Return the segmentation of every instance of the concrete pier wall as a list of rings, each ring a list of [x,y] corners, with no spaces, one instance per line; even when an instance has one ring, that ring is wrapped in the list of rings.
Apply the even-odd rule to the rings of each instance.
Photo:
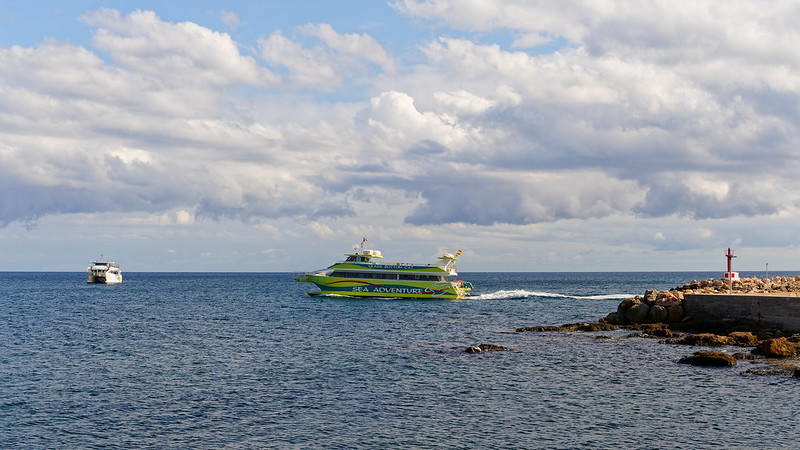
[[[795,296],[703,294],[686,294],[684,300],[684,313],[694,322],[712,324],[741,323],[748,323],[764,329],[777,328],[785,331],[800,332],[800,297]]]

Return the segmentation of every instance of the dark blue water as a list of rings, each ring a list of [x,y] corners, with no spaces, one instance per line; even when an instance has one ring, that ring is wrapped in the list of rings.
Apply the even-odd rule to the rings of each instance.
[[[616,308],[621,299],[651,288],[666,289],[720,273],[464,273],[461,277],[476,284],[471,296],[459,301],[374,300],[307,296],[310,285],[293,282],[287,274],[126,273],[123,285],[87,285],[84,273],[0,273],[0,448],[76,448],[99,447],[218,448],[222,447],[371,448],[403,447],[486,448],[514,447],[531,448],[789,448],[797,446],[800,381],[782,376],[742,376],[749,363],[726,369],[697,368],[675,363],[696,349],[625,337],[627,330],[603,333],[515,333],[517,327],[597,320]],[[512,351],[466,354],[465,347],[485,343],[503,345]]]

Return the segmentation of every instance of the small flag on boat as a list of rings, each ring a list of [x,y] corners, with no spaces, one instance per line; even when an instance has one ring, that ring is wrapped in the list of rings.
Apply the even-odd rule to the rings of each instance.
[[[457,251],[457,256],[460,256],[462,253],[462,251],[460,250]]]

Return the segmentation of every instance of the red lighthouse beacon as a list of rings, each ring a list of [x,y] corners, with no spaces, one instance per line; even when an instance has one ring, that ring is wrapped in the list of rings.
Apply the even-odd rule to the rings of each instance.
[[[724,275],[724,279],[728,281],[738,280],[739,278],[738,272],[732,272],[732,258],[736,257],[732,251],[729,247],[726,255],[727,259],[727,271]]]

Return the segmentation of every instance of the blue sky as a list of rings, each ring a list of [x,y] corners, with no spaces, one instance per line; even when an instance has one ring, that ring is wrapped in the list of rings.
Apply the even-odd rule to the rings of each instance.
[[[1,2],[0,11],[0,270],[79,270],[101,254],[133,271],[299,271],[323,268],[366,237],[389,258],[426,262],[444,251],[462,249],[462,271],[723,270],[725,248],[734,247],[740,270],[800,270],[798,147],[800,100],[799,13],[792,2],[620,1],[597,2],[400,0],[337,2],[228,1]]]

